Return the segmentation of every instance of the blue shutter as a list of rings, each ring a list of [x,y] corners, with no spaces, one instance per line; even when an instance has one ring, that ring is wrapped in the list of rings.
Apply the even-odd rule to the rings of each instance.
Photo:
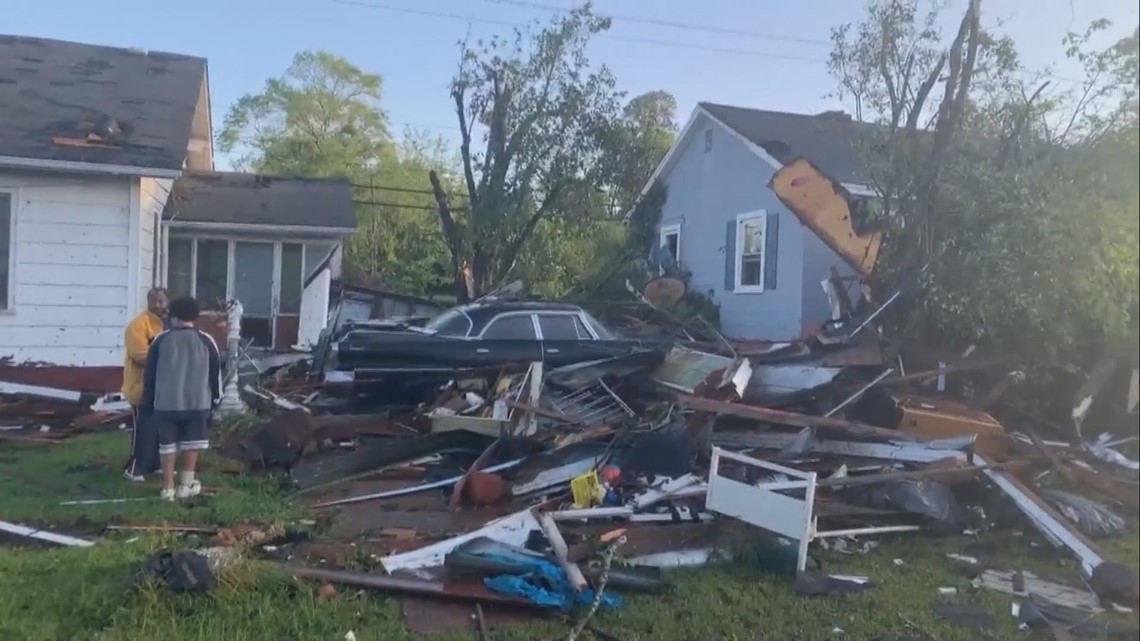
[[[779,215],[769,212],[766,217],[764,271],[763,282],[765,291],[775,290],[777,286]]]
[[[736,220],[731,220],[727,222],[726,231],[726,240],[724,249],[725,257],[724,290],[730,292],[734,290],[735,281],[736,257]]]

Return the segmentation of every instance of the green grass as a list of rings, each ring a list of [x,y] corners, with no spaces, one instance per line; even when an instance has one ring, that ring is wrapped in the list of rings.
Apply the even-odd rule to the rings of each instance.
[[[331,599],[318,598],[315,584],[297,582],[258,566],[242,562],[222,575],[218,589],[204,596],[173,595],[153,589],[135,590],[128,585],[132,567],[157,548],[183,545],[177,538],[120,536],[85,549],[0,548],[0,639],[19,641],[214,641],[340,640],[351,629],[359,641],[394,641],[417,638],[405,629],[398,598],[346,589]],[[965,568],[945,558],[947,551],[976,555],[979,542],[963,537],[936,538],[920,534],[893,539],[866,555],[824,554],[826,572],[868,575],[877,585],[869,591],[847,596],[808,598],[793,594],[789,578],[772,575],[745,564],[668,573],[670,590],[659,596],[627,595],[625,608],[598,614],[593,623],[625,640],[869,640],[892,634],[951,641],[1026,638],[1015,629],[1007,596],[972,588]],[[70,498],[152,496],[156,489],[132,487],[118,475],[127,436],[116,434],[77,438],[57,446],[26,446],[0,449],[0,513],[5,520],[70,523],[81,517],[97,522],[115,516],[128,519],[207,523],[301,517],[305,511],[268,481],[204,473],[207,484],[219,487],[216,498],[195,508],[146,502],[101,506],[60,507],[57,502]],[[983,542],[995,551],[993,561],[1000,567],[1029,569],[1043,576],[1063,577],[1075,574],[1075,563],[1064,554],[1028,545],[1029,537],[1004,535]],[[932,609],[941,600],[981,604],[995,613],[1001,627],[991,633],[979,633],[941,620]],[[565,639],[568,629],[564,622],[541,620],[492,631],[493,641]],[[1124,559],[1136,563],[1136,535],[1114,544]],[[467,630],[435,639],[471,640],[476,635]],[[940,596],[938,587],[957,587],[955,596]]]
[[[223,473],[218,470],[219,460],[209,451],[202,457],[200,476],[207,491],[214,493],[187,504],[165,503],[158,500],[160,483],[157,475],[142,484],[132,484],[122,477],[122,468],[129,447],[129,436],[125,431],[75,437],[59,445],[0,444],[0,519],[18,522],[50,522],[68,525],[87,522],[103,523],[110,519],[137,520],[223,525],[239,521],[283,520],[296,518],[304,513],[299,503],[280,491],[278,483],[271,479]],[[65,506],[60,502],[90,499],[145,499],[118,503]]]

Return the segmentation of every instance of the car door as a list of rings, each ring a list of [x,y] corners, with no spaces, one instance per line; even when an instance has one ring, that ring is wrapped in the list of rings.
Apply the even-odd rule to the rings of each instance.
[[[534,317],[528,313],[511,312],[500,315],[488,324],[474,346],[478,358],[483,364],[490,365],[512,362],[533,362],[543,360],[542,348],[539,342]]]
[[[589,360],[593,350],[594,339],[580,319],[577,314],[557,313],[539,313],[538,317],[544,360],[555,367]]]

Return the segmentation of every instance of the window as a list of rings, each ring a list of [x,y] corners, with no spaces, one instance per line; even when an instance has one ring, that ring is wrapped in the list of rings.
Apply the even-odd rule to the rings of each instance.
[[[594,317],[588,312],[584,312],[583,314],[587,322],[593,330],[599,340],[612,340],[616,337],[608,330]]]
[[[0,193],[0,310],[12,309],[14,289],[13,275],[14,249],[14,211],[12,194],[7,193]]]
[[[309,278],[317,267],[328,255],[333,250],[336,245],[332,243],[308,242],[305,245],[305,252],[303,278]]]
[[[170,238],[168,242],[167,287],[172,297],[187,296],[193,295],[193,240],[182,238]]]
[[[283,314],[300,314],[302,291],[303,245],[295,243],[283,243],[281,247],[279,312]]]
[[[591,338],[588,332],[576,315],[566,314],[539,314],[539,322],[543,340],[568,341],[587,340]]]
[[[710,128],[705,130],[704,135],[704,152],[707,153],[712,150],[713,140],[713,130]]]
[[[493,321],[483,333],[483,338],[490,340],[536,340],[536,336],[531,315],[512,315],[510,316],[502,316]]]
[[[762,292],[764,288],[766,217],[764,213],[741,214],[737,217],[736,242],[736,272],[737,276],[736,291],[751,291]]]
[[[204,310],[223,310],[227,299],[228,292],[229,244],[227,240],[214,240],[198,239],[196,243],[195,296]]]
[[[457,310],[448,310],[425,324],[425,329],[433,331],[442,336],[459,337],[466,337],[472,325],[471,321],[466,314]]]
[[[668,262],[671,259],[673,265],[679,265],[680,261],[680,238],[681,228],[680,224],[674,224],[661,227],[659,234],[659,245],[661,252],[660,256],[662,261]]]

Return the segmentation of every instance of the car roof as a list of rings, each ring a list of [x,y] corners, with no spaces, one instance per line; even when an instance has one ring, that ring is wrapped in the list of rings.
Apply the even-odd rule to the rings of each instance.
[[[457,307],[452,310],[466,314],[471,320],[473,324],[472,332],[477,333],[490,321],[499,314],[513,312],[563,312],[578,313],[583,311],[581,307],[575,304],[540,301],[490,301],[486,302],[473,303]]]

